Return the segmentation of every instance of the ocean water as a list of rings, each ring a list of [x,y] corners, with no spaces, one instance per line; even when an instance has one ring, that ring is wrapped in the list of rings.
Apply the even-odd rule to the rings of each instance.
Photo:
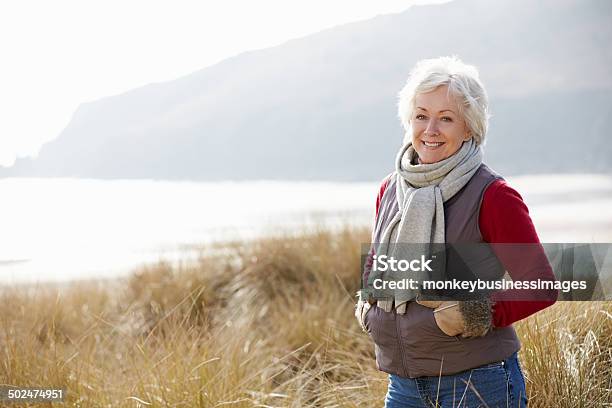
[[[346,225],[371,226],[378,183],[288,182],[259,181],[253,182],[178,182],[143,180],[114,180],[7,178],[0,181],[0,283],[63,281],[120,276],[145,263],[164,259],[171,262],[194,259],[199,255],[198,245],[224,240],[253,238],[257,236],[303,230],[320,226],[334,228]],[[546,175],[517,177],[507,180],[524,196],[542,242],[612,242],[612,175]]]

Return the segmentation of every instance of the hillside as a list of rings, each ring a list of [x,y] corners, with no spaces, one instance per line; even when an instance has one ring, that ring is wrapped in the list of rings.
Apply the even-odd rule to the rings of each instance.
[[[61,176],[103,178],[141,178],[211,180],[277,179],[378,180],[390,170],[403,133],[396,115],[396,96],[413,64],[421,58],[452,54],[478,66],[490,96],[493,117],[486,152],[487,163],[505,175],[560,172],[612,172],[612,145],[607,142],[606,122],[612,115],[612,48],[608,47],[612,36],[612,3],[602,0],[576,0],[514,1],[458,0],[445,4],[412,7],[406,11],[341,26],[267,49],[246,52],[176,80],[153,84],[80,106],[63,132],[55,140],[43,146],[37,159],[19,159],[11,169],[0,169],[0,176]]]

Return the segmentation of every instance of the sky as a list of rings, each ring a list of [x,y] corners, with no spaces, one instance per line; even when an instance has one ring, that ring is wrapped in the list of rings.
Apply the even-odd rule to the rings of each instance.
[[[108,0],[104,1],[70,0],[38,1],[23,0],[0,3],[0,54],[0,166],[11,166],[17,156],[35,156],[44,143],[57,137],[68,123],[79,104],[118,94],[150,83],[173,80],[245,51],[265,48],[342,24],[373,18],[377,15],[401,12],[415,4],[442,3],[449,0],[305,0],[299,1],[273,0],[223,0],[213,1],[179,0],[168,1],[148,0]]]

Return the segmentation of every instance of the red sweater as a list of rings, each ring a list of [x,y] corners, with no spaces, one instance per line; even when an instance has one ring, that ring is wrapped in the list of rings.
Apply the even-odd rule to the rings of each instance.
[[[479,215],[479,225],[484,241],[491,243],[540,243],[539,239],[527,208],[519,193],[508,185],[504,180],[497,180],[488,186],[484,194]],[[526,255],[519,257],[513,256],[507,251],[501,250],[493,245],[494,252],[513,280],[556,280],[552,269],[541,246],[528,246]],[[497,327],[507,326],[555,303],[559,292],[553,291],[539,295],[538,299],[551,299],[549,300],[510,300],[517,292],[510,290],[497,292],[491,296],[495,303],[493,309],[493,325]],[[390,178],[386,178],[381,185],[376,202],[376,215],[377,217],[382,196]]]

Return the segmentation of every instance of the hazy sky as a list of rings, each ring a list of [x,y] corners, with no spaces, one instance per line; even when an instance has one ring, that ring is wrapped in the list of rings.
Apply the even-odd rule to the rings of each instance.
[[[20,0],[0,3],[0,50],[2,57],[0,69],[0,165],[12,165],[15,155],[35,155],[42,143],[58,136],[79,104],[122,92],[153,82],[168,81],[213,64],[223,59],[244,51],[272,46],[337,25],[371,18],[379,14],[400,12],[414,4],[440,2],[445,0],[305,0],[297,1],[275,0],[223,0],[213,1],[179,0],[170,1],[140,0],[73,1],[69,0],[39,1]]]

